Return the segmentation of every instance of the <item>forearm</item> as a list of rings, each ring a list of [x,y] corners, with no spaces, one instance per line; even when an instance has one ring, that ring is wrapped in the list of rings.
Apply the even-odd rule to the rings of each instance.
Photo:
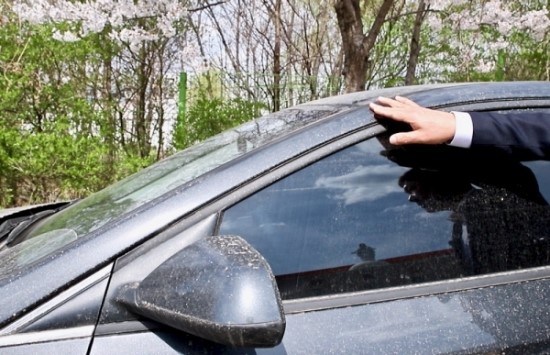
[[[494,146],[516,155],[522,159],[548,159],[550,156],[550,115],[541,113],[502,114],[494,113],[490,113],[470,112],[473,128],[472,147],[481,146]]]

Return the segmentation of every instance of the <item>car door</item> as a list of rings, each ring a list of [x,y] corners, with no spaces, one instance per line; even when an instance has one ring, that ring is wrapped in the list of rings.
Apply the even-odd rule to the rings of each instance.
[[[209,352],[238,353],[318,353],[322,352],[353,353],[421,352],[426,349],[435,352],[486,350],[505,347],[546,346],[548,317],[544,300],[548,295],[547,255],[536,251],[547,250],[547,213],[549,164],[545,162],[519,164],[495,152],[469,152],[446,147],[418,147],[394,150],[387,143],[387,134],[352,142],[348,137],[331,143],[337,152],[323,153],[321,148],[301,158],[307,162],[274,169],[268,184],[251,184],[226,196],[186,221],[168,229],[155,238],[118,260],[91,349],[91,354],[116,353],[186,353]],[[286,330],[282,343],[274,348],[260,349],[226,347],[139,317],[119,304],[116,299],[121,286],[140,281],[172,255],[210,234],[242,236],[265,257],[276,276],[286,315]],[[535,241],[516,240],[510,235],[499,236],[500,243],[481,243],[467,232],[476,230],[498,236],[504,229],[480,228],[498,222],[511,205],[522,207],[506,218],[509,223],[530,215],[521,226],[531,234],[543,232]],[[496,213],[485,215],[498,201],[505,202]],[[370,136],[382,130],[376,126],[368,129],[363,136]],[[480,213],[464,213],[474,211],[481,202],[487,203]]]
[[[2,329],[0,340],[0,354],[86,354],[91,345],[96,324],[97,324],[113,264],[109,264],[52,298],[46,301],[36,308]]]
[[[419,353],[474,352],[512,350],[517,352],[549,350],[547,300],[549,295],[550,229],[549,190],[550,162],[542,161],[520,163],[496,150],[465,150],[448,147],[393,147],[387,144],[387,135],[379,135],[326,157],[260,191],[226,210],[219,227],[219,234],[240,234],[265,256],[272,267],[284,302],[287,318],[287,327],[281,347],[288,353]]]

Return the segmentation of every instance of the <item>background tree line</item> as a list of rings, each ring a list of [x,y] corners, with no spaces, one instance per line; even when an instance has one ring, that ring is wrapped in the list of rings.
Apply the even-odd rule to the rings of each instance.
[[[259,115],[322,97],[366,89],[423,83],[498,80],[550,80],[549,0],[418,0],[237,0],[205,1],[131,0],[84,2],[76,0],[0,1],[0,206],[8,206],[82,197],[187,146]],[[181,102],[181,72],[187,73],[185,102]]]

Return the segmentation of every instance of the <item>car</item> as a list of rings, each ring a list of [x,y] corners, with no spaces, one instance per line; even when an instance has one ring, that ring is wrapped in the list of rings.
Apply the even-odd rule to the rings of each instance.
[[[550,161],[522,161],[497,147],[466,149],[447,146],[391,146],[388,135],[409,128],[374,116],[367,106],[381,96],[406,96],[424,106],[449,111],[550,111],[550,82],[491,82],[408,86],[359,92],[313,101],[261,117],[188,148],[82,200],[6,210],[0,213],[0,354],[124,354],[267,353],[271,354],[542,353],[550,352]]]

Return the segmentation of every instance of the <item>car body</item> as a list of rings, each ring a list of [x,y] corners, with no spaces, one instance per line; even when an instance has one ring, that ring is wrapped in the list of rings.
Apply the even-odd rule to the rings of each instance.
[[[550,111],[550,82],[516,82],[424,85],[360,92],[314,101],[262,117],[189,148],[83,200],[4,213],[0,218],[7,232],[2,243],[0,274],[0,353],[142,354],[205,353],[484,353],[488,352],[541,353],[550,351],[550,208],[550,161],[519,162],[496,148],[471,150],[442,146],[390,146],[387,134],[406,128],[375,118],[367,106],[379,96],[405,95],[424,106],[455,111]]]

